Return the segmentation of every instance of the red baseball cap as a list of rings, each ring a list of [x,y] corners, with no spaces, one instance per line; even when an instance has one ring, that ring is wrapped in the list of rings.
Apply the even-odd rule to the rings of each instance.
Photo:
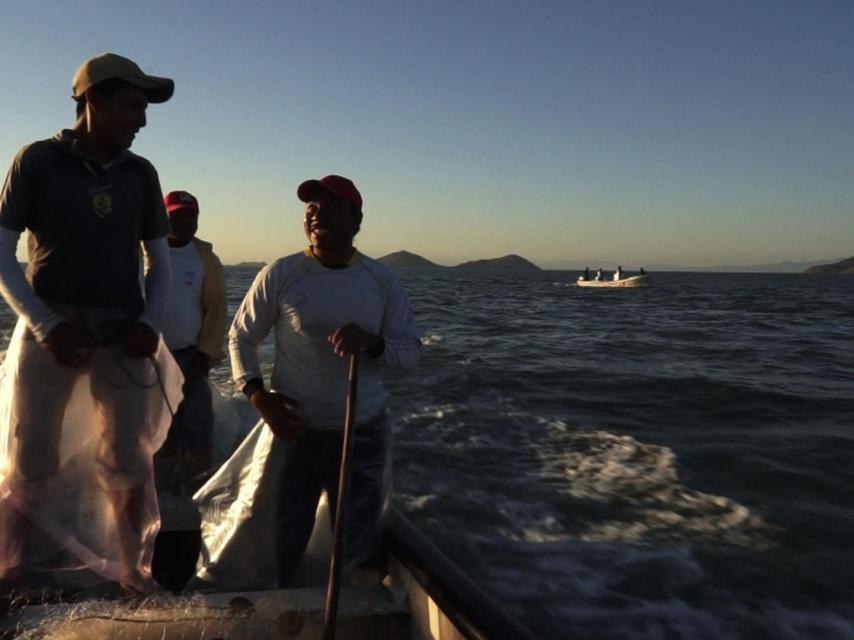
[[[199,207],[197,199],[191,194],[185,191],[173,191],[166,194],[164,198],[164,204],[167,212],[171,213],[177,210],[184,209],[190,210],[198,214],[199,212]]]
[[[297,192],[298,198],[303,202],[308,202],[315,193],[319,190],[325,190],[333,194],[338,197],[348,200],[357,212],[361,212],[363,204],[362,198],[360,193],[352,181],[344,177],[336,175],[328,175],[320,179],[313,179],[305,181],[299,185]]]

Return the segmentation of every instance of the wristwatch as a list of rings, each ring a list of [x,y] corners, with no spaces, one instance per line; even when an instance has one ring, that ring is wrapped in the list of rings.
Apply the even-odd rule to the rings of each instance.
[[[262,378],[253,378],[248,381],[242,388],[242,392],[249,398],[257,391],[264,391],[264,386]]]

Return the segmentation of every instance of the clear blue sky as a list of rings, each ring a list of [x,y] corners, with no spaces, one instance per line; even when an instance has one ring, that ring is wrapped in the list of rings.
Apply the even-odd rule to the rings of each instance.
[[[149,123],[133,147],[157,166],[164,190],[188,189],[201,201],[200,235],[212,241],[224,261],[270,260],[305,246],[295,188],[302,179],[336,172],[353,178],[364,194],[366,218],[357,245],[371,256],[404,248],[443,263],[517,252],[542,265],[593,260],[634,265],[665,262],[698,265],[822,259],[854,254],[854,2],[773,0],[487,2],[462,0],[410,2],[56,2],[12,0],[3,4],[0,49],[6,83],[0,98],[0,161],[7,164],[19,147],[72,124],[71,77],[84,58],[108,50],[131,57],[148,73],[174,77],[177,91],[169,103],[149,107]]]

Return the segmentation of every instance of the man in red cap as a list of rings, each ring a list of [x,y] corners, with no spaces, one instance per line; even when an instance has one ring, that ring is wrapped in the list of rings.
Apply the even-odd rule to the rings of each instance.
[[[0,292],[19,316],[22,339],[15,368],[7,362],[7,371],[15,372],[7,465],[0,472],[0,580],[19,584],[31,566],[31,540],[47,537],[31,534],[44,499],[59,493],[57,474],[63,471],[60,442],[66,405],[78,380],[88,378],[100,441],[95,462],[96,474],[114,514],[110,544],[119,548],[90,549],[76,558],[131,591],[146,591],[151,585],[150,554],[159,515],[153,497],[152,454],[157,445],[151,434],[162,431],[153,415],[169,403],[165,388],[156,387],[164,370],[154,361],[170,278],[166,218],[158,176],[150,162],[128,151],[136,135],[146,124],[146,107],[170,99],[174,81],[144,74],[134,62],[109,52],[89,59],[80,66],[71,82],[76,108],[76,124],[53,137],[24,147],[13,160],[0,195]],[[29,231],[29,260],[25,279],[15,256],[19,235]],[[140,243],[147,259],[144,297],[139,282]],[[94,545],[94,529],[81,535],[88,546]]]
[[[175,416],[166,441],[155,458],[159,491],[167,490],[176,495],[192,494],[200,485],[211,464],[213,425],[212,397],[207,378],[211,365],[225,359],[223,348],[226,330],[227,299],[222,265],[209,243],[197,238],[199,203],[195,196],[185,191],[170,191],[164,198],[170,229],[168,240],[171,263],[172,281],[163,327],[163,338],[184,375],[183,400]]]
[[[335,505],[347,384],[347,355],[361,353],[353,463],[345,551],[348,568],[370,561],[378,548],[390,486],[390,432],[381,372],[385,366],[414,367],[421,349],[411,307],[401,283],[390,268],[359,253],[352,244],[363,220],[362,197],[350,179],[332,175],[301,183],[296,194],[304,204],[304,229],[310,245],[306,250],[280,259],[261,270],[236,314],[229,335],[233,377],[277,437],[275,443],[287,461],[280,486],[276,520],[278,578],[281,588],[289,584],[308,542],[321,492],[326,490],[330,505]],[[275,360],[269,391],[264,387],[257,347],[274,327],[276,343]]]

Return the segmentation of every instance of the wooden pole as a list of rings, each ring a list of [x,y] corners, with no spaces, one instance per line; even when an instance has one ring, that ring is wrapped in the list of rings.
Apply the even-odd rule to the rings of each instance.
[[[350,358],[344,428],[337,500],[335,510],[332,550],[324,617],[323,640],[334,640],[342,568],[344,559],[343,555],[346,507],[349,492],[351,460],[355,426],[358,374],[358,354],[352,354]]]

